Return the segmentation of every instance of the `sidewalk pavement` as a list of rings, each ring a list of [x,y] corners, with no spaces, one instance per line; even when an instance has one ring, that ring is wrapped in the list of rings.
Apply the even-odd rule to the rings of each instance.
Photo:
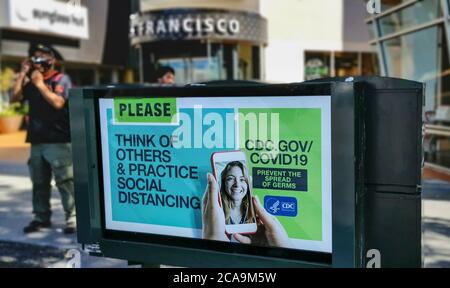
[[[25,130],[16,133],[6,134],[0,134],[0,267],[41,267],[66,267],[67,261],[64,254],[71,249],[77,249],[81,251],[81,246],[77,243],[75,234],[69,235],[63,234],[64,222],[64,216],[59,193],[53,186],[51,203],[53,212],[52,221],[53,227],[42,232],[25,235],[21,230],[32,220],[31,193],[31,183],[26,163],[29,157],[30,145],[25,143],[26,135]],[[89,256],[82,251],[81,256],[81,267],[127,267],[126,261]],[[32,259],[37,257],[42,259]]]
[[[42,257],[45,261],[38,261],[38,259],[24,259],[27,265],[35,262],[44,263],[39,267],[65,267],[68,260],[61,256],[65,250],[80,248],[76,240],[76,235],[66,235],[61,232],[64,227],[64,216],[58,191],[54,188],[52,192],[52,209],[54,213],[52,219],[53,227],[44,231],[27,235],[23,234],[22,229],[31,219],[31,184],[26,163],[29,153],[29,146],[23,143],[26,135],[22,132],[9,135],[0,135],[0,268],[3,261],[13,268],[11,262],[21,259],[9,250],[14,249],[14,242],[18,245],[17,250],[30,251],[30,257]],[[445,267],[450,268],[450,177],[426,170],[424,174],[423,196],[423,216],[422,220],[423,226],[423,243],[424,263],[425,267]],[[82,267],[127,267],[127,261],[95,257],[82,253],[81,258]],[[33,247],[39,247],[38,251],[31,249]]]
[[[23,243],[66,250],[80,248],[76,241],[76,235],[66,235],[61,232],[64,226],[64,217],[59,195],[55,188],[52,192],[53,228],[37,233],[27,235],[23,234],[22,229],[31,219],[31,184],[27,174],[26,165],[0,161],[0,241]],[[425,261],[425,267],[445,267],[450,268],[450,183],[439,180],[429,180],[424,183],[423,204],[423,249]],[[127,262],[90,256],[82,253],[82,267],[127,267]],[[65,267],[65,259],[63,259],[56,263],[52,264],[52,267]],[[0,263],[2,253],[0,244]]]
[[[44,263],[42,267],[65,267],[69,259],[64,258],[64,254],[71,249],[82,250],[76,239],[76,234],[68,235],[63,234],[64,222],[64,216],[59,193],[56,188],[52,188],[52,197],[51,202],[53,214],[52,219],[52,229],[46,229],[38,233],[24,234],[22,230],[32,219],[31,195],[31,184],[28,174],[26,165],[9,162],[4,162],[0,161],[0,267],[2,267],[2,262],[13,262],[18,259],[26,263],[13,263],[19,267],[30,267],[23,264],[31,264],[35,262]],[[127,267],[127,262],[122,260],[110,259],[91,256],[83,252],[81,254],[81,267],[88,268],[102,267],[109,268],[123,268]],[[29,244],[20,246],[16,249],[31,251],[28,259],[23,260],[24,256],[22,251],[21,256],[16,256],[17,252],[11,251],[1,251],[7,247],[11,247],[11,243],[24,244]],[[42,261],[39,259],[31,259],[36,256],[50,259],[47,261]],[[55,255],[61,255],[58,260]]]
[[[440,180],[425,180],[423,185],[422,200],[422,221],[423,237],[422,237],[424,261],[424,266],[431,268],[450,268],[450,183]]]

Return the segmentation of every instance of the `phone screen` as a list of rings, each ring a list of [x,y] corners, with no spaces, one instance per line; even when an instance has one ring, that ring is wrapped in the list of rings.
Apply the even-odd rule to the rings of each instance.
[[[256,217],[252,197],[252,189],[244,152],[224,152],[213,154],[214,173],[219,187],[219,195],[222,207],[225,217],[226,231],[228,234],[243,233],[243,234],[256,232]]]

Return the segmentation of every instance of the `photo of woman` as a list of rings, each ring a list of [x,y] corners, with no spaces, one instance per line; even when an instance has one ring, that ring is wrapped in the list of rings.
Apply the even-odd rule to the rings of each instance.
[[[251,179],[248,172],[245,155],[240,151],[231,151],[229,152],[215,153],[212,157],[213,174],[207,172],[207,184],[202,201],[202,235],[203,239],[230,242],[235,242],[245,244],[251,244],[259,246],[268,246],[288,248],[293,248],[292,243],[286,231],[277,218],[267,212],[264,207],[256,196],[252,194],[251,187]]]
[[[251,207],[252,203],[250,191],[249,179],[246,166],[241,161],[235,161],[227,163],[227,164],[220,174],[220,195],[222,206],[224,212],[226,225],[255,223],[255,218],[254,211]]]

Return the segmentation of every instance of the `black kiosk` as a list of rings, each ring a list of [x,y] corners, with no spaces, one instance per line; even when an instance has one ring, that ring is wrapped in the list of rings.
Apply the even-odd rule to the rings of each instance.
[[[155,263],[186,267],[422,267],[421,228],[422,110],[424,92],[423,84],[399,79],[375,77],[371,78],[324,79],[310,82],[278,85],[258,84],[213,85],[197,84],[180,87],[164,87],[147,85],[90,87],[71,90],[70,100],[78,231],[78,242],[97,255],[140,263]],[[241,223],[233,224],[232,215],[237,211],[243,214]],[[208,182],[207,173],[215,175],[216,182]],[[234,159],[239,152],[243,159]]]

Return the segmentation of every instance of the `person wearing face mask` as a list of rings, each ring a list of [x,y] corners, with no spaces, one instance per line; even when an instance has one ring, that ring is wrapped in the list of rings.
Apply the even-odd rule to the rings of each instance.
[[[33,189],[32,199],[34,219],[24,229],[24,233],[36,232],[42,229],[51,227],[51,213],[50,205],[51,179],[53,175],[60,194],[66,218],[66,226],[63,232],[67,234],[74,233],[76,229],[72,155],[69,120],[68,97],[71,82],[68,76],[54,69],[56,60],[53,48],[40,44],[30,51],[31,57],[23,61],[21,72],[13,87],[13,102],[25,100],[29,102],[29,120],[27,132],[27,142],[31,143],[31,151],[28,163]]]

